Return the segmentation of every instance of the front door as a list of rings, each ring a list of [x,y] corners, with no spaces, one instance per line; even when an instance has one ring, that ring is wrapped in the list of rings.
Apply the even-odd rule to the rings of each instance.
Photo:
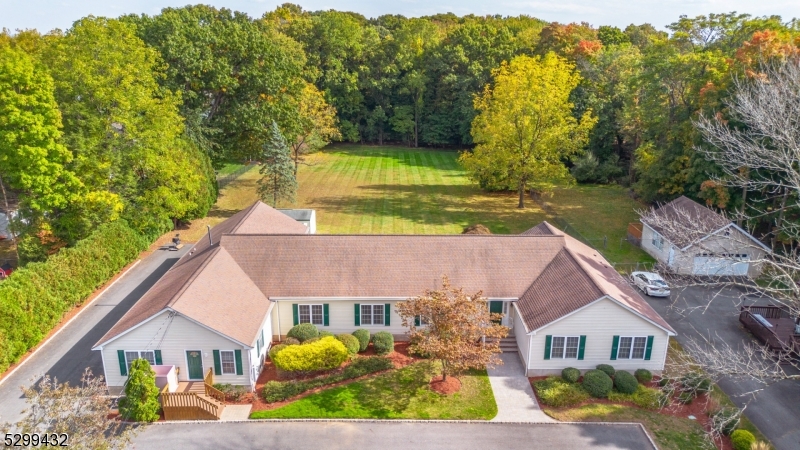
[[[489,303],[489,307],[490,313],[503,314],[503,301],[490,301]],[[494,320],[494,322],[499,324],[503,321],[501,320]]]
[[[190,351],[186,351],[186,356],[188,368],[188,378],[192,380],[199,380],[203,379],[203,373],[202,352],[200,351],[192,350]]]

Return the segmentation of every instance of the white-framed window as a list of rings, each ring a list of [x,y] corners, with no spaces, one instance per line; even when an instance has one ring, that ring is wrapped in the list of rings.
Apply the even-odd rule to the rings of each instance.
[[[311,323],[315,325],[323,325],[324,320],[323,315],[323,304],[304,304],[302,305],[298,305],[298,323]]]
[[[619,341],[617,359],[644,359],[647,341],[647,337],[641,336],[620,336]]]
[[[361,312],[360,317],[361,325],[384,325],[384,311],[385,305],[381,304],[360,304]]]
[[[580,340],[580,336],[552,336],[551,347],[551,353],[550,355],[551,359],[576,359],[578,356],[578,349]]]
[[[235,354],[233,350],[220,350],[221,373],[224,375],[236,375],[236,369]]]
[[[125,356],[127,368],[127,372],[130,373],[131,367],[131,363],[135,360],[140,358],[147,360],[151,366],[156,364],[154,351],[139,351],[125,350]]]
[[[651,241],[653,246],[658,249],[661,250],[663,249],[663,241],[662,237],[658,232],[654,231],[653,232],[652,241]]]

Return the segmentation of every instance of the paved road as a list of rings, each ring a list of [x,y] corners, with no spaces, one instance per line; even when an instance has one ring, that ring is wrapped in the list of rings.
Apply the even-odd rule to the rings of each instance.
[[[674,291],[671,299],[644,298],[679,332],[678,341],[683,342],[690,336],[704,336],[723,341],[734,347],[751,343],[755,340],[738,322],[738,306],[741,302],[741,291],[735,288],[716,289],[694,286]],[[757,382],[749,380],[722,379],[719,384],[737,405],[741,407],[747,404],[746,415],[778,449],[797,450],[800,446],[800,383],[786,380],[772,385],[754,395],[742,395],[761,387]],[[746,302],[750,305],[760,299],[753,299]]]
[[[7,422],[13,423],[19,420],[21,411],[26,405],[20,389],[22,385],[29,385],[47,374],[61,382],[68,382],[73,385],[78,384],[85,368],[89,367],[95,375],[103,375],[103,369],[100,353],[91,351],[92,347],[179,258],[190,246],[186,246],[178,252],[157,251],[147,257],[104,293],[88,310],[84,311],[55,338],[49,342],[27,361],[9,378],[0,385],[0,423]]]
[[[598,424],[511,424],[489,423],[416,423],[382,421],[378,422],[270,422],[150,425],[133,440],[137,449],[187,448],[208,449],[355,449],[404,450],[418,448],[428,450],[444,449],[483,450],[495,448],[537,450],[583,449],[596,450],[641,450],[654,449],[640,426],[627,424],[602,425]]]

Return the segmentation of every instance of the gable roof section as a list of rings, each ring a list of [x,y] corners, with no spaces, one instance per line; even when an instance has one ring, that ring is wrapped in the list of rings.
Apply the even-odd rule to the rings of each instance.
[[[521,235],[534,236],[546,236],[563,235],[563,232],[554,227],[546,221],[544,221],[536,226],[521,233]]]
[[[666,229],[653,222],[648,223],[647,219],[643,218],[642,221],[679,248],[685,248],[695,240],[694,236],[708,235],[732,223],[728,219],[708,208],[684,196],[682,196],[656,209],[653,213],[660,220],[675,223],[675,226]],[[677,231],[682,229],[692,230],[692,233],[681,233]]]

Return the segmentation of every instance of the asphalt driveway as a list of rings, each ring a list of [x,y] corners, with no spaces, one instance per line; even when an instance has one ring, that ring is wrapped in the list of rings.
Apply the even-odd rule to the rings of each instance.
[[[648,303],[656,309],[679,334],[678,341],[684,343],[689,336],[710,338],[717,341],[724,341],[734,348],[756,342],[750,333],[742,327],[738,319],[741,291],[731,286],[723,289],[699,286],[693,286],[680,289],[674,289],[670,300],[644,296]],[[738,406],[742,407],[746,405],[746,415],[778,449],[800,449],[800,382],[785,380],[766,387],[753,380],[723,379],[718,383]],[[767,302],[761,299],[753,298],[747,300],[747,304]],[[764,388],[755,394],[745,393]]]
[[[26,405],[20,387],[30,385],[40,379],[45,373],[61,382],[68,382],[72,385],[79,384],[84,370],[89,367],[95,375],[103,375],[103,369],[100,353],[91,351],[92,347],[138,300],[191,246],[186,246],[177,252],[159,250],[148,256],[121,278],[87,309],[61,331],[59,335],[42,347],[12,375],[0,384],[0,423],[6,422],[13,423],[20,419],[22,410]]]
[[[536,450],[577,449],[602,450],[640,450],[655,449],[640,426],[633,424],[531,424],[394,422],[388,421],[366,422],[309,422],[186,423],[180,424],[150,425],[133,440],[136,448],[261,449],[359,449],[402,450],[418,448],[428,450],[446,449],[481,450],[496,448]]]

